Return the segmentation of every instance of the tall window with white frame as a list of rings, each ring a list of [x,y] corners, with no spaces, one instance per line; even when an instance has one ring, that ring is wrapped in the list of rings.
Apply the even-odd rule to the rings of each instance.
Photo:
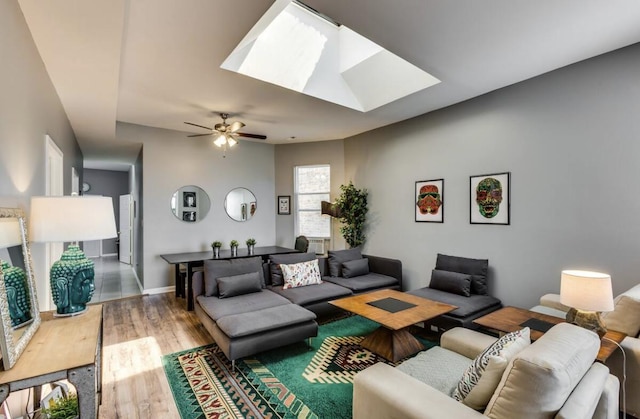
[[[330,238],[331,232],[330,217],[321,215],[321,202],[330,200],[330,165],[315,165],[311,166],[295,166],[294,181],[295,185],[294,190],[295,228],[296,236],[303,235],[309,238]]]

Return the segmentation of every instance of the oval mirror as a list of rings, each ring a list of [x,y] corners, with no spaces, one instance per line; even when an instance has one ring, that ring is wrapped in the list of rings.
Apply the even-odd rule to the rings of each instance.
[[[251,219],[254,215],[257,209],[257,201],[255,195],[250,190],[240,187],[232,190],[228,193],[225,199],[225,209],[230,218],[236,221],[242,222]]]
[[[172,196],[171,201],[171,211],[175,217],[182,221],[192,223],[200,221],[206,217],[211,207],[211,203],[208,194],[200,187],[192,185],[180,187]]]

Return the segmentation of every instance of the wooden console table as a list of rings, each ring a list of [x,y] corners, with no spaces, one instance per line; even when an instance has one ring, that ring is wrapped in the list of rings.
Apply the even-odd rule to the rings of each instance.
[[[192,276],[194,267],[203,266],[205,260],[213,260],[213,250],[208,251],[186,253],[166,254],[160,255],[167,263],[175,265],[175,275],[176,297],[184,297],[184,283],[180,278],[180,264],[186,265],[186,273],[187,293],[186,297],[187,303],[187,310],[194,310],[194,302],[192,292]],[[221,250],[220,255],[216,260],[238,259],[259,256],[266,262],[269,255],[279,254],[298,253],[298,250],[279,246],[262,246],[260,247],[255,247],[253,254],[248,254],[247,247],[239,248],[236,256],[231,256],[231,252],[229,249]]]
[[[52,312],[42,313],[42,323],[13,368],[0,372],[0,403],[4,402],[11,392],[34,387],[34,407],[38,407],[40,400],[40,389],[42,385],[65,379],[75,386],[79,404],[79,418],[84,419],[92,419],[97,418],[101,392],[102,305],[90,305],[84,314],[71,317],[53,318]]]

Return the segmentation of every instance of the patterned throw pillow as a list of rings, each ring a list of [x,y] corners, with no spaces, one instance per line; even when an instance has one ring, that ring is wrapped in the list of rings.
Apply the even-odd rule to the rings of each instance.
[[[453,398],[476,410],[481,410],[485,409],[499,383],[502,376],[510,360],[523,349],[530,345],[530,331],[528,327],[505,335],[499,339],[477,356],[462,377],[452,395]]]
[[[319,267],[317,258],[313,260],[294,264],[280,264],[283,274],[284,282],[283,289],[286,289],[322,283]]]

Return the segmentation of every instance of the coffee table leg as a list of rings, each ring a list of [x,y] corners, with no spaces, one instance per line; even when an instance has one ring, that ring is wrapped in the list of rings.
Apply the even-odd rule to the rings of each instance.
[[[418,352],[425,349],[424,345],[419,341],[405,329],[397,330],[391,330],[384,327],[380,327],[362,341],[360,345],[374,353],[381,356],[394,363]]]

